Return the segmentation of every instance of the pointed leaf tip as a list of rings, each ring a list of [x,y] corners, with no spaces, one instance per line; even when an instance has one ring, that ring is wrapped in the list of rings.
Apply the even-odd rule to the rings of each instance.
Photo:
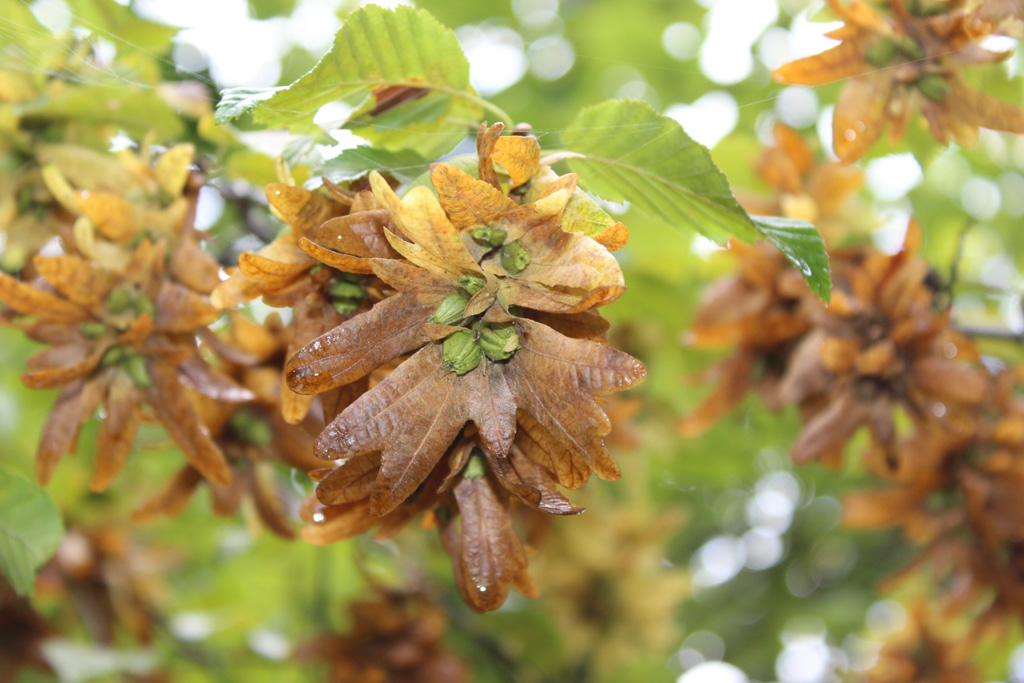
[[[826,303],[830,301],[831,287],[831,276],[829,259],[824,242],[816,227],[807,221],[777,217],[761,216],[751,217],[761,236],[786,256],[789,260],[802,274],[813,292]]]

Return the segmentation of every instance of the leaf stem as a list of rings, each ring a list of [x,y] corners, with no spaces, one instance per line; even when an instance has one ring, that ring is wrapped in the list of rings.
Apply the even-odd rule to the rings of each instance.
[[[514,120],[510,115],[497,105],[477,95],[466,92],[460,92],[459,95],[496,115],[501,122],[505,124],[507,130],[512,130],[515,126]]]

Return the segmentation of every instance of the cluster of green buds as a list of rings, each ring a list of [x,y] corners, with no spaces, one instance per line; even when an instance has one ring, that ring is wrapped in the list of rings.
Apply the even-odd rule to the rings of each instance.
[[[513,323],[492,323],[477,321],[472,327],[458,330],[449,335],[443,342],[443,367],[448,371],[461,375],[475,369],[485,357],[494,362],[509,360],[520,347],[519,336]]]
[[[492,249],[499,249],[498,258],[501,265],[510,275],[515,275],[523,271],[530,264],[530,256],[519,241],[506,242],[508,232],[503,228],[491,225],[475,227],[470,230],[470,234],[475,242],[482,246]]]
[[[128,314],[134,318],[145,313],[155,318],[156,313],[153,301],[135,286],[130,285],[120,287],[111,292],[104,303],[108,312],[116,316]]]
[[[123,345],[114,345],[107,350],[100,361],[100,368],[108,368],[117,366],[123,369],[138,387],[144,389],[151,387],[153,383],[147,367],[145,357],[141,354],[132,352]]]
[[[333,283],[328,291],[328,295],[335,310],[341,315],[347,317],[352,316],[357,311],[360,304],[366,296],[366,292],[362,276],[344,273],[339,273],[339,278]]]
[[[922,76],[915,83],[916,88],[920,91],[923,96],[932,101],[936,102],[940,102],[949,94],[950,88],[946,78],[939,74],[930,73]]]
[[[878,67],[888,66],[897,61],[917,61],[923,59],[925,55],[920,45],[909,36],[904,35],[896,38],[881,36],[869,45],[865,53],[865,57],[869,64]]]

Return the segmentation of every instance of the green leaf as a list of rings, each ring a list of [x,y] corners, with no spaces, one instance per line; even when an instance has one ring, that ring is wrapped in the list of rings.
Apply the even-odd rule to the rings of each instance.
[[[690,138],[677,121],[657,113],[645,102],[626,99],[610,101],[583,110],[563,135],[563,144],[568,150],[585,155],[567,162],[586,187],[606,199],[617,201],[625,200],[676,228],[692,230],[721,243],[733,236],[748,242],[754,241],[758,235],[748,215],[732,195],[726,178],[713,162],[708,149]]]
[[[610,101],[584,110],[563,134],[563,144],[568,150],[585,155],[567,162],[587,187],[606,199],[629,202],[675,228],[688,228],[718,242],[734,237],[750,243],[762,236],[784,253],[801,272],[817,295],[828,301],[830,289],[829,263],[822,239],[813,225],[802,221],[764,217],[752,220],[732,195],[726,178],[713,162],[707,148],[693,141],[675,120],[659,114],[644,102],[626,99]]]
[[[405,184],[411,183],[429,170],[429,162],[416,153],[408,150],[394,152],[364,146],[345,150],[339,155],[326,161],[314,170],[314,176],[324,176],[333,182],[339,183],[364,177],[374,170],[388,174]]]
[[[85,28],[97,35],[113,42],[119,52],[131,51],[152,52],[160,55],[170,51],[172,38],[179,32],[179,28],[141,18],[128,6],[113,0],[69,0],[68,4],[74,15],[75,24]]]
[[[297,133],[320,133],[312,118],[324,104],[383,87],[398,86],[423,89],[451,97],[449,107],[434,111],[437,102],[424,103],[415,99],[403,102],[384,114],[400,118],[405,115],[398,110],[414,113],[404,123],[423,123],[422,116],[428,116],[432,134],[460,132],[464,136],[468,122],[475,123],[482,115],[482,102],[469,85],[469,66],[454,34],[425,11],[402,6],[390,11],[370,4],[350,14],[337,34],[332,48],[313,69],[286,88],[225,90],[217,110],[217,120],[223,122],[252,110],[255,122],[274,128],[288,128]],[[358,124],[365,125],[371,123],[364,110]]]
[[[420,98],[411,100],[375,116],[371,115],[375,102],[374,97],[364,105],[362,114],[355,114],[344,126],[376,147],[392,151],[411,150],[426,158],[436,158],[448,152],[464,139],[470,131],[469,123],[479,120],[483,112],[477,104],[448,94],[434,92]]]
[[[55,92],[49,96],[24,105],[21,111],[22,117],[29,118],[71,120],[96,124],[114,124],[133,137],[140,139],[150,132],[155,132],[158,141],[177,140],[185,134],[184,125],[176,110],[163,101],[156,89],[142,90],[116,83],[99,86],[67,87]]]
[[[826,302],[830,300],[830,291],[831,285],[829,260],[823,240],[814,225],[805,221],[778,217],[754,216],[753,220],[762,236],[786,256],[803,275],[814,293]]]
[[[215,111],[215,121],[219,124],[223,124],[248,112],[262,102],[271,98],[285,87],[272,87],[270,88],[231,88],[223,90]]]
[[[32,482],[0,470],[0,567],[17,593],[23,595],[30,594],[34,585],[36,571],[54,554],[63,535],[63,527],[59,511],[47,492]]]

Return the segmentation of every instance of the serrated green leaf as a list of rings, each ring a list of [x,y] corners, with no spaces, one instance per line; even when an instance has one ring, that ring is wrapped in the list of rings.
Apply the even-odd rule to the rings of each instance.
[[[23,596],[31,593],[35,580],[35,573],[54,553],[63,535],[63,526],[59,511],[47,492],[37,485],[27,480],[0,470],[0,567],[17,593]]]
[[[248,112],[262,102],[271,98],[285,88],[281,87],[271,87],[269,88],[231,88],[223,90],[215,111],[215,121],[219,124],[223,124]]]
[[[814,225],[806,221],[776,217],[754,216],[752,218],[761,235],[787,257],[806,279],[812,291],[824,301],[829,302],[831,284],[829,258],[825,248],[824,241]]]
[[[418,154],[408,150],[393,152],[365,146],[345,150],[339,155],[326,161],[314,170],[314,176],[324,176],[336,183],[349,181],[364,177],[374,170],[388,174],[405,184],[412,182],[428,171],[430,163]]]
[[[423,89],[451,97],[451,105],[442,112],[429,111],[431,134],[465,134],[467,121],[474,122],[482,115],[481,101],[469,85],[469,66],[454,34],[425,11],[403,6],[389,10],[370,4],[350,14],[337,34],[332,48],[312,70],[286,88],[253,90],[226,90],[217,109],[218,121],[222,122],[252,110],[255,122],[274,128],[288,128],[297,133],[319,133],[312,117],[324,104],[382,87],[397,86]],[[424,113],[423,102],[409,100],[384,113],[400,117],[406,114],[400,110]],[[368,125],[364,111],[360,125]],[[459,117],[451,114],[452,108],[458,108]],[[395,145],[376,144],[394,150]]]
[[[758,235],[749,217],[733,196],[725,177],[713,162],[708,149],[690,138],[677,121],[657,113],[645,102],[626,99],[609,101],[583,110],[563,135],[563,144],[569,150],[585,156],[568,160],[570,168],[578,174],[584,186],[604,198],[615,201],[625,200],[676,228],[695,231],[721,243],[733,236],[751,243]]]

